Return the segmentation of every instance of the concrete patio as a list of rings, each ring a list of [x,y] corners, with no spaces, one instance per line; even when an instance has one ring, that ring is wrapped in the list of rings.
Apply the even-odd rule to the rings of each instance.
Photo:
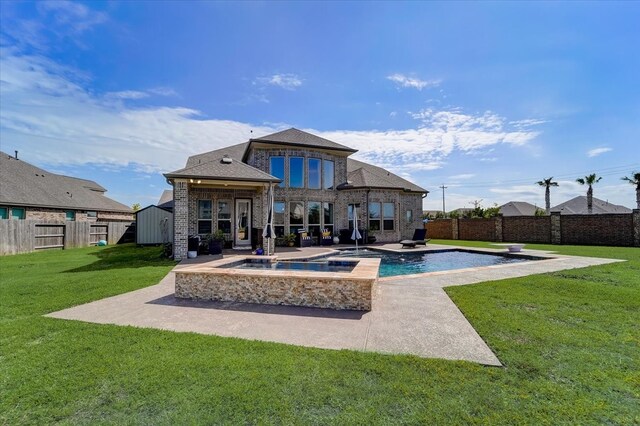
[[[374,289],[372,311],[366,312],[227,302],[203,302],[174,298],[174,272],[170,272],[159,284],[138,290],[49,314],[48,317],[97,323],[124,325],[243,338],[330,349],[345,349],[391,353],[411,354],[422,357],[472,361],[486,365],[501,366],[498,359],[442,289],[447,286],[462,285],[616,262],[619,260],[555,255],[526,249],[525,254],[549,258],[541,261],[394,277],[380,279]],[[282,251],[277,255],[289,258],[323,254],[331,250],[324,248]],[[201,258],[180,263],[174,271],[193,263],[205,260]],[[452,247],[429,245],[426,251]],[[387,245],[389,249],[399,249],[397,245]],[[425,249],[407,249],[403,251],[424,251]],[[481,249],[487,252],[499,252],[495,249]]]

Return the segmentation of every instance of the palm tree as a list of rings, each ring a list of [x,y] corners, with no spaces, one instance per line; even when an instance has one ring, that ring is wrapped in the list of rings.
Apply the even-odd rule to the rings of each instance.
[[[550,187],[553,186],[558,186],[558,183],[552,181],[553,177],[549,177],[551,178],[541,180],[537,182],[538,185],[546,187],[545,188],[545,196],[546,210],[546,214],[549,215],[550,213]]]
[[[636,172],[634,173],[633,173],[631,178],[626,176],[622,178],[621,179],[630,183],[631,184],[636,186],[636,197],[637,209],[640,209],[640,172]]]
[[[599,182],[602,178],[595,175],[597,174],[591,174],[583,178],[579,178],[575,180],[582,185],[588,185],[587,198],[587,202],[588,214],[592,214],[593,193],[593,189],[592,187],[595,183]]]

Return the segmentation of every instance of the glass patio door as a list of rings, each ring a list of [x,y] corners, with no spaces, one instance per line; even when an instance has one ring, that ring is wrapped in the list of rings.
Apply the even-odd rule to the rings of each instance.
[[[236,246],[251,246],[251,201],[244,199],[237,199],[235,206],[235,237],[234,241]]]

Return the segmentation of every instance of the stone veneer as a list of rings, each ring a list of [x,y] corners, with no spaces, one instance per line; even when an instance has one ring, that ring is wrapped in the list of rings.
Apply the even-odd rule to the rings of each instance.
[[[377,280],[380,259],[353,259],[359,262],[351,272],[332,273],[311,271],[237,269],[233,268],[219,268],[227,264],[257,258],[264,260],[266,256],[239,256],[196,265],[187,266],[175,271],[175,296],[179,298],[266,304],[289,305],[336,309],[361,310],[370,310],[373,286]]]

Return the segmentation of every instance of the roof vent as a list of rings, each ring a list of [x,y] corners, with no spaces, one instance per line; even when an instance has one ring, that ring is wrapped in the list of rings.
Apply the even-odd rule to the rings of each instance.
[[[226,155],[221,159],[222,163],[227,164],[231,164],[233,161],[233,159],[227,155]]]

